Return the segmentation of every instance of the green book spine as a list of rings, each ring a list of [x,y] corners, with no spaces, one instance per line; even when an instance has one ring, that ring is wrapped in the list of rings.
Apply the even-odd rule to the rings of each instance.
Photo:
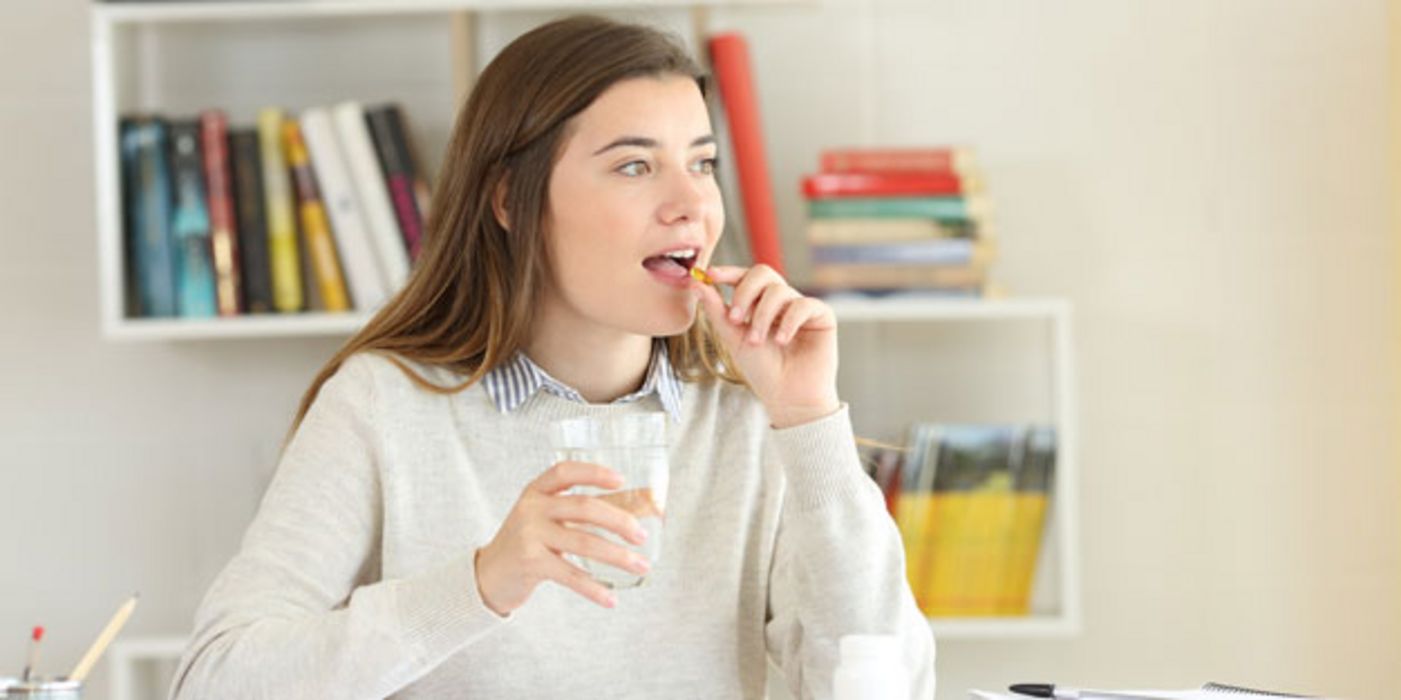
[[[952,222],[965,222],[975,220],[980,216],[978,201],[969,201],[962,197],[920,197],[916,198],[846,198],[810,200],[809,205],[810,218],[890,218],[894,217],[929,218]]]

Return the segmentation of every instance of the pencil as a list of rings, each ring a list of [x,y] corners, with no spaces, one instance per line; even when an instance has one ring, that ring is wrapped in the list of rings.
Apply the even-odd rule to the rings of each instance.
[[[44,634],[44,626],[37,626],[33,628],[30,654],[22,676],[22,681],[27,683],[37,663],[38,657],[39,645]]]
[[[67,679],[81,682],[91,670],[97,661],[125,624],[135,608],[140,594],[136,593],[120,607],[74,669]]]

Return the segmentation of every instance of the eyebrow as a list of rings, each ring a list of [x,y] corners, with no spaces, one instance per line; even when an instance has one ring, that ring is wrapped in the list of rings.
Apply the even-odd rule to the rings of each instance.
[[[660,144],[655,139],[633,136],[625,136],[617,139],[595,152],[594,156],[600,155],[612,149],[627,146],[633,146],[651,149],[657,148]],[[692,148],[715,143],[717,139],[712,135],[707,135],[696,138],[689,146]]]

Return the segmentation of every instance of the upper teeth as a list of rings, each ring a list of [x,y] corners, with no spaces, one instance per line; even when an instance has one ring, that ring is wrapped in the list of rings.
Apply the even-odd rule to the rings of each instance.
[[[695,256],[696,252],[694,249],[689,249],[685,250],[681,250],[669,252],[664,254],[666,257],[685,259],[691,258]]]

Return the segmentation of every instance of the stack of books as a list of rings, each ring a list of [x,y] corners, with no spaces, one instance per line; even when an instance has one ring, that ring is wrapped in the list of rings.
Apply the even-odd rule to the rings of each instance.
[[[230,126],[225,112],[211,108],[192,118],[168,119],[158,115],[124,116],[119,125],[128,317],[224,317],[261,313],[374,311],[403,286],[423,244],[423,222],[428,206],[428,184],[412,148],[404,115],[395,104],[367,108],[355,101],[306,110],[294,119],[276,107],[259,111],[256,126]]]
[[[969,150],[947,147],[831,150],[821,153],[820,172],[803,178],[802,191],[808,203],[807,237],[812,253],[812,285],[814,293],[857,292],[877,293],[918,292],[940,295],[979,297],[988,293],[988,268],[995,255],[995,243],[987,222],[989,206]]]
[[[863,447],[863,462],[885,495],[887,506],[900,531],[905,549],[908,581],[920,608],[929,617],[1027,616],[1051,495],[1056,449],[1054,428],[1035,425],[957,425],[922,423],[911,426],[905,447]]]

